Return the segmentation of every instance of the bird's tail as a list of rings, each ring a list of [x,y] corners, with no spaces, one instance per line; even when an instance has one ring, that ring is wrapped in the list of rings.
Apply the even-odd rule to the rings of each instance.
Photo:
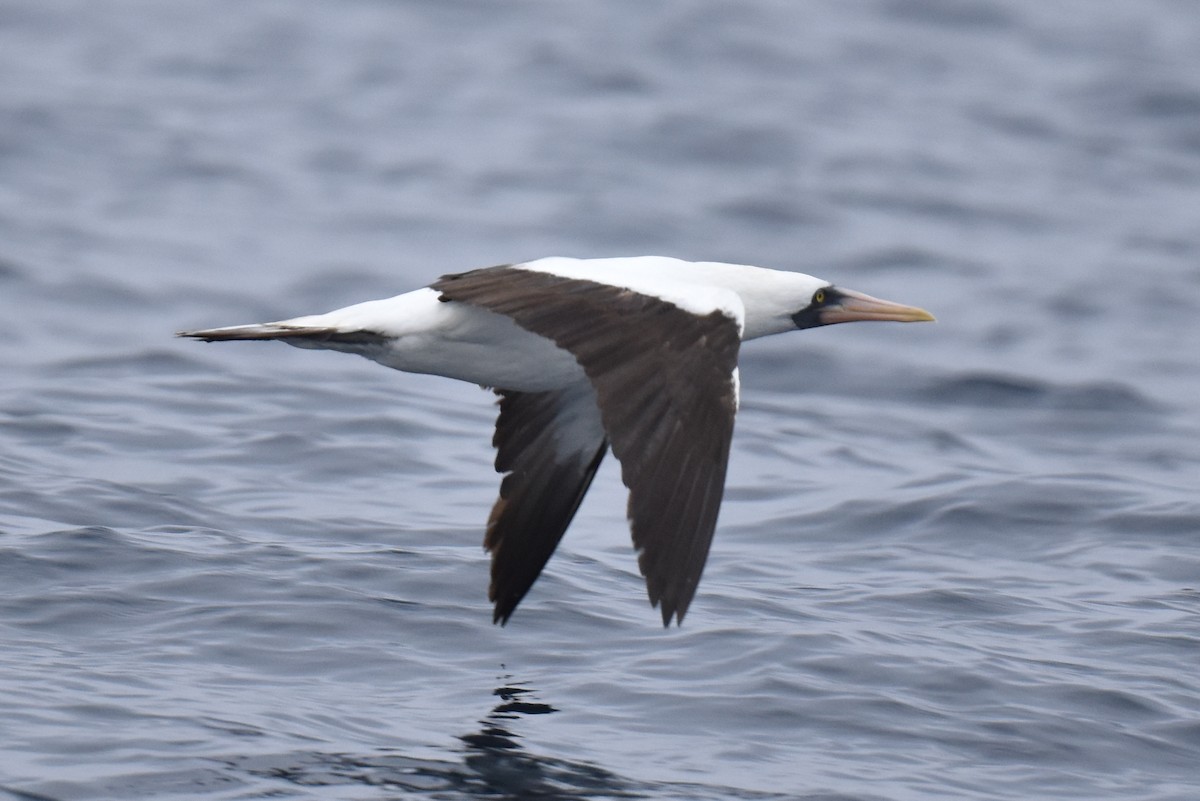
[[[256,340],[268,340],[311,337],[319,338],[323,336],[327,337],[337,333],[335,329],[324,327],[295,326],[284,323],[264,323],[177,332],[176,336],[199,339],[205,341]]]
[[[366,331],[344,331],[334,327],[297,324],[286,322],[281,322],[232,326],[177,332],[176,336],[198,339],[204,341],[265,340],[284,340],[292,344],[316,347],[344,344],[349,345],[367,345],[384,339],[378,334]]]

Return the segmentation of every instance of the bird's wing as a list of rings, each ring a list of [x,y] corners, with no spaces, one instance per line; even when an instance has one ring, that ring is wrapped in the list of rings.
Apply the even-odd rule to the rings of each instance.
[[[496,470],[505,474],[488,523],[485,547],[493,555],[489,597],[494,603],[494,622],[505,623],[550,558],[583,498],[607,448],[593,392],[586,382],[564,390],[532,393],[498,390],[500,409],[493,443],[497,449]]]
[[[654,296],[611,285],[513,267],[497,267],[444,277],[432,285],[444,301],[459,301],[505,315],[530,332],[550,339],[576,357],[592,384],[605,431],[630,492],[628,516],[651,603],[660,607],[664,622],[681,621],[696,590],[710,546],[722,497],[737,400],[736,362],[740,340],[740,299],[723,295],[710,313],[700,314]]]

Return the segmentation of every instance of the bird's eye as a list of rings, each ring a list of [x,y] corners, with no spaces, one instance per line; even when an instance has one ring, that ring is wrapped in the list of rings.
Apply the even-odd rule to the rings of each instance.
[[[815,292],[812,300],[814,304],[821,304],[825,302],[826,296],[823,289]]]

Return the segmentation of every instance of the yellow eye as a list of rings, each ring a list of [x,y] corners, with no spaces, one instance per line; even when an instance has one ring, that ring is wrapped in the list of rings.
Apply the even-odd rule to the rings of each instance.
[[[813,302],[816,304],[820,304],[824,303],[825,299],[825,292],[822,290],[818,290],[813,297]]]

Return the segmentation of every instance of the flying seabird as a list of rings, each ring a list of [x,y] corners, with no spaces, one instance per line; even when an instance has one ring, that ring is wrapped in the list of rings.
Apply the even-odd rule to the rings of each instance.
[[[504,476],[488,521],[484,545],[492,557],[489,597],[494,603],[494,622],[505,623],[541,572],[577,510],[605,453],[611,447],[629,491],[627,514],[651,604],[660,607],[664,625],[681,622],[696,591],[712,539],[722,495],[739,392],[737,357],[741,341],[794,330],[852,321],[931,321],[934,317],[922,309],[881,300],[805,274],[742,265],[651,257],[580,259],[555,257],[446,275],[422,289],[325,313],[268,323],[179,332],[181,336],[205,340],[281,340],[293,346],[355,353],[397,370],[446,376],[493,389],[498,396],[495,469]]]

